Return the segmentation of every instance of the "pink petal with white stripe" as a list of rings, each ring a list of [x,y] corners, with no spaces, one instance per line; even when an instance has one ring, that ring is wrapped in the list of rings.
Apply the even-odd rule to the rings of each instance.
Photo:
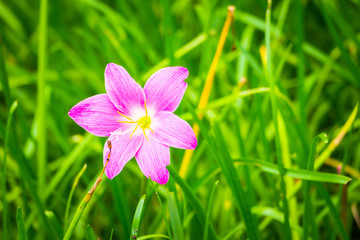
[[[121,172],[126,163],[133,158],[135,154],[139,149],[143,141],[144,135],[142,134],[133,134],[130,140],[131,130],[120,134],[113,134],[107,139],[111,141],[111,147],[112,145],[110,159],[106,168],[105,172],[108,178],[112,179]],[[106,141],[104,148],[103,155],[103,162],[105,166],[109,152],[108,145]]]
[[[197,141],[193,130],[189,124],[174,114],[170,112],[162,111],[164,112],[158,112],[152,122],[152,128],[154,132],[153,136],[155,140],[166,145],[173,147],[185,149],[195,149],[197,145]]]
[[[167,184],[169,177],[169,173],[165,166],[170,165],[170,152],[169,147],[155,141],[150,137],[148,136],[150,140],[144,139],[143,143],[138,152],[136,153],[135,157],[140,168],[144,175],[154,181],[160,184]]]
[[[188,77],[189,73],[187,69],[183,67],[167,67],[160,70],[156,72],[149,78],[144,87],[144,91],[146,96],[147,102],[147,106],[154,109],[156,111],[167,111],[174,112],[179,105],[187,87],[187,83],[183,81]]]
[[[139,84],[135,81],[123,67],[113,63],[109,63],[106,67],[105,72],[105,87],[108,94],[110,98],[113,103],[120,111],[122,113],[128,116],[131,115],[131,110],[143,108],[145,100],[145,95],[143,90]]]
[[[87,131],[97,136],[101,136],[103,137],[110,136],[110,133],[120,128],[126,127],[127,126],[116,121],[120,119],[120,117],[116,108],[110,100],[107,94],[99,94],[85,99],[77,104],[69,111],[69,115],[76,123],[82,127]]]

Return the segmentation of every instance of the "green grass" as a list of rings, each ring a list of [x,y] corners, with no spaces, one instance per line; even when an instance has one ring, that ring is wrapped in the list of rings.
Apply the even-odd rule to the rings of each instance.
[[[0,3],[0,168],[1,176],[0,239],[63,239],[80,204],[102,170],[102,151],[106,140],[87,133],[68,117],[68,110],[82,99],[104,92],[104,70],[107,63],[112,62],[122,65],[143,86],[149,76],[160,68],[168,66],[184,66],[189,70],[188,87],[183,100],[175,113],[191,124],[197,123],[200,127],[198,142],[185,179],[178,174],[185,150],[171,148],[170,181],[163,187],[146,179],[133,159],[115,179],[101,182],[77,223],[71,230],[71,239],[132,239],[132,235],[141,239],[353,239],[360,234],[360,230],[354,219],[358,217],[360,202],[360,154],[358,109],[360,85],[360,22],[356,21],[360,7],[360,1],[300,1],[273,1],[268,9],[266,1],[166,1],[112,1],[106,0],[54,1],[39,0],[35,1],[5,1]],[[196,108],[216,50],[227,12],[227,5],[235,5],[234,19],[218,63],[208,105],[201,109]],[[260,49],[267,48],[267,56],[262,56]],[[341,169],[334,163],[346,166]]]

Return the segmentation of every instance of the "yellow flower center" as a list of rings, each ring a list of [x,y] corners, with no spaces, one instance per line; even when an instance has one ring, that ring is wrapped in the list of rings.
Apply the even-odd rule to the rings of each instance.
[[[149,140],[146,135],[145,129],[149,129],[153,132],[154,132],[150,127],[151,123],[151,119],[149,115],[148,117],[148,113],[146,105],[146,100],[144,104],[144,105],[146,113],[147,114],[143,117],[142,117],[136,121],[132,120],[131,118],[126,116],[118,111],[116,112],[122,116],[128,119],[130,121],[119,121],[117,122],[124,123],[136,123],[136,125],[133,131],[130,136],[130,139],[140,125],[141,129],[142,128],[144,135],[147,140]]]
[[[144,129],[149,128],[150,128],[151,120],[152,119],[148,116],[145,116],[141,118],[137,121],[139,126]]]

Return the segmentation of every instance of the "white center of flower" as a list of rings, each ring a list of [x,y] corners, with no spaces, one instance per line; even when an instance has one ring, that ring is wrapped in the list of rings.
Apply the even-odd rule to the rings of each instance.
[[[146,99],[144,105],[146,115],[140,118],[136,121],[127,116],[126,116],[118,111],[119,114],[124,117],[128,119],[130,121],[119,121],[117,122],[124,123],[128,123],[135,124],[136,122],[136,125],[130,136],[130,140],[131,138],[139,126],[142,128],[144,135],[147,140],[149,140],[146,135],[145,129],[150,129],[153,133],[154,131],[150,128],[151,122],[151,118],[148,114],[148,111],[146,105]]]

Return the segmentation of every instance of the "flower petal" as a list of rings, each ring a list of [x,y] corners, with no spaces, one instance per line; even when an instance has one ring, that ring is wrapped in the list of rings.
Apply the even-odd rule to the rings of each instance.
[[[160,70],[156,72],[149,78],[144,87],[144,91],[147,99],[147,106],[154,109],[156,111],[168,111],[173,112],[177,109],[186,90],[187,84],[184,80],[188,77],[189,73],[187,69],[183,67],[167,67]]]
[[[152,128],[154,132],[154,139],[163,144],[173,147],[185,149],[195,149],[197,145],[197,141],[194,132],[189,124],[174,114],[170,112],[162,111],[164,112],[158,112],[152,122]]]
[[[76,123],[82,127],[87,131],[97,136],[110,136],[111,133],[124,125],[116,121],[121,117],[117,112],[116,108],[110,100],[108,94],[100,94],[88,98],[82,101],[77,104],[69,111],[69,115]]]
[[[105,87],[108,94],[110,98],[113,103],[122,113],[126,115],[131,115],[130,110],[143,107],[145,100],[145,95],[143,90],[139,84],[135,81],[123,67],[113,63],[109,63],[106,67],[105,72]]]
[[[151,177],[151,180],[155,181],[160,184],[167,184],[169,177],[169,173],[165,166],[170,165],[170,152],[169,147],[155,141],[150,137],[149,140],[144,139],[143,143],[139,150],[136,154],[135,157],[140,168],[143,173],[147,178]]]
[[[130,140],[131,130],[121,134],[113,134],[108,138],[111,142],[111,152],[110,159],[107,166],[105,171],[108,178],[112,179],[121,172],[126,163],[133,158],[135,154],[139,149],[142,143],[144,138],[142,134],[134,134]],[[105,166],[109,152],[108,144],[105,143],[103,154],[103,162],[104,166]]]

